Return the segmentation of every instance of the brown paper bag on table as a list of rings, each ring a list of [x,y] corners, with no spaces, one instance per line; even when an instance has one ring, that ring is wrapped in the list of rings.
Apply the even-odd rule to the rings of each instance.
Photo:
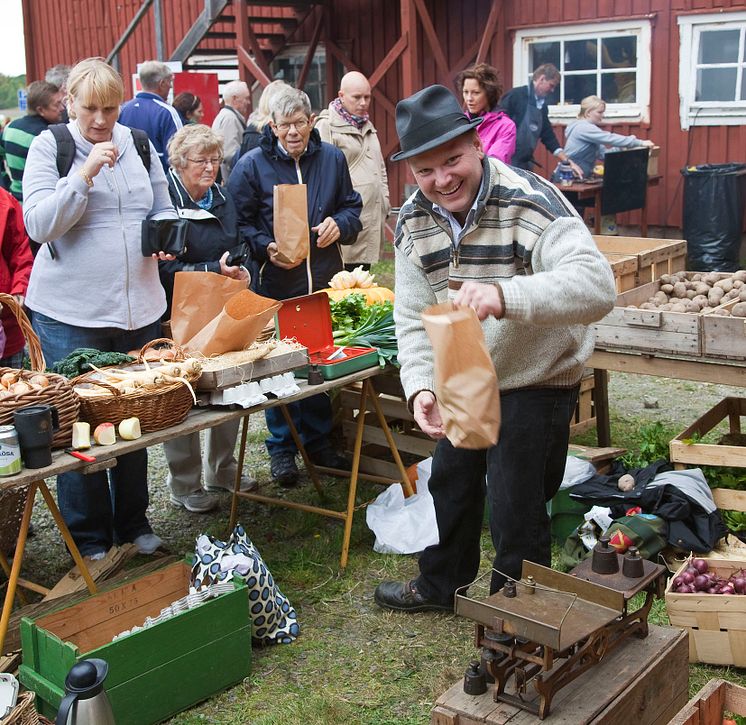
[[[257,295],[246,289],[246,282],[229,278],[212,272],[178,272],[175,276],[171,320],[171,330],[174,341],[190,352],[199,352],[206,356],[245,349],[253,342],[283,303]]]
[[[498,382],[493,363],[487,350],[481,325],[473,308],[457,307],[448,302],[427,307],[422,314],[422,319],[434,351],[435,394],[447,438],[454,447],[469,449],[487,448],[497,443],[500,424],[500,406]]]
[[[292,264],[308,257],[310,240],[307,201],[307,188],[305,184],[280,184],[273,187],[273,235],[278,250],[277,259],[283,263]]]

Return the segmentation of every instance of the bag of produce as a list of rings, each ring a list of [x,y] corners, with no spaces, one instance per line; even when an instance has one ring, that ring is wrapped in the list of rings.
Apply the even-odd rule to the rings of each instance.
[[[277,257],[281,262],[291,264],[307,258],[309,254],[309,226],[307,204],[307,188],[305,184],[280,184],[273,187],[273,232],[278,251]]]
[[[466,307],[455,307],[451,302],[426,307],[422,314],[423,323],[431,341],[434,353],[435,393],[448,440],[456,447],[474,449],[487,448],[497,443],[500,424],[500,406],[498,382],[494,366],[487,350],[482,329],[474,310]]]

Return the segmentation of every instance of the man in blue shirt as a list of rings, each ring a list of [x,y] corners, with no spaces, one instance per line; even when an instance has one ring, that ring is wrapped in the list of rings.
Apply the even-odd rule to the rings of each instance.
[[[173,73],[166,64],[156,61],[147,61],[142,64],[139,71],[139,77],[143,90],[136,94],[135,98],[122,106],[119,122],[128,127],[140,129],[146,132],[157,152],[165,171],[169,168],[167,149],[168,142],[175,132],[183,126],[177,111],[166,102],[173,82]]]

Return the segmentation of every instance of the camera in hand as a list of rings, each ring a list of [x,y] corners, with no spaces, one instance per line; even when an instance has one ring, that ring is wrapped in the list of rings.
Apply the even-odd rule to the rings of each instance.
[[[188,223],[186,219],[163,219],[161,220],[143,220],[142,225],[142,255],[148,257],[159,252],[180,256],[186,252]]]
[[[227,267],[238,266],[245,266],[250,254],[249,244],[245,242],[230,249],[227,257],[225,263]]]

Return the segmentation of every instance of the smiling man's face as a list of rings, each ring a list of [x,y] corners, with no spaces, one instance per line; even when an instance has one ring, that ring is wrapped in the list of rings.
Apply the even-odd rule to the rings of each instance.
[[[479,191],[482,177],[482,160],[484,156],[479,136],[473,131],[461,135],[431,150],[410,158],[410,166],[420,189],[428,200],[451,212],[462,225]]]

